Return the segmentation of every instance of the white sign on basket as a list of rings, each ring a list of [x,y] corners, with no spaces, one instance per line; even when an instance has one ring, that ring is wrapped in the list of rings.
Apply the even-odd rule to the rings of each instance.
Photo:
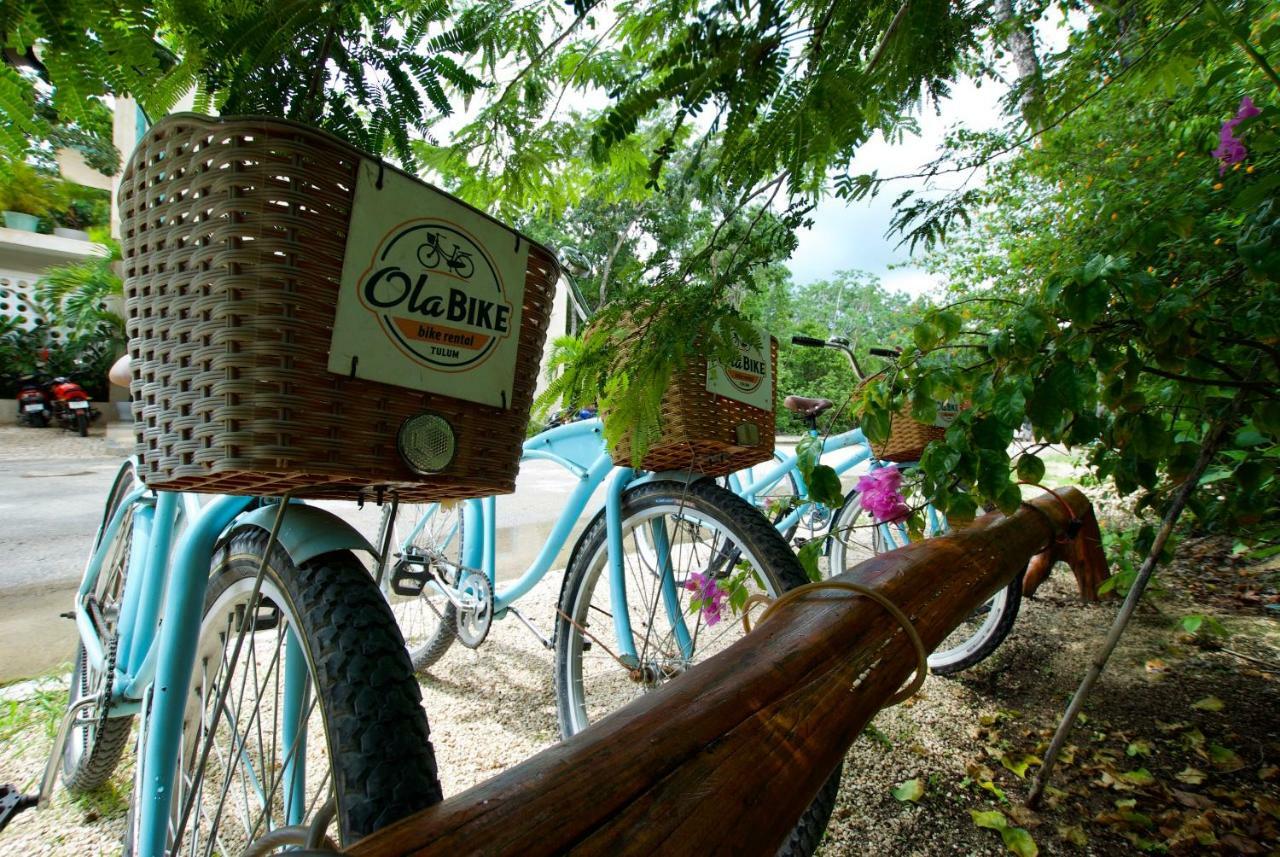
[[[712,359],[708,360],[706,389],[712,393],[742,402],[765,411],[774,411],[774,380],[772,376],[772,367],[770,337],[764,330],[757,330],[758,343],[737,339],[738,355],[728,367]]]
[[[529,244],[521,236],[442,193],[374,161],[364,160],[359,166],[328,362],[330,372],[505,408],[512,402]]]
[[[960,411],[959,403],[952,401],[937,403],[936,408],[936,415],[932,426],[943,428],[948,428],[958,415]]]

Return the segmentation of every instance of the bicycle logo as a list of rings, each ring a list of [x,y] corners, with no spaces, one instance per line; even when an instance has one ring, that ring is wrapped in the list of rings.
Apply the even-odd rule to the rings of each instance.
[[[383,332],[404,352],[443,371],[466,371],[485,361],[511,333],[513,309],[488,254],[465,230],[437,221],[416,221],[398,226],[382,240],[357,287],[361,303],[378,317]]]
[[[451,272],[463,279],[469,279],[474,272],[474,266],[471,254],[462,250],[458,243],[453,243],[453,250],[446,254],[441,248],[441,235],[437,232],[427,232],[424,243],[418,248],[416,255],[423,268],[436,269],[443,260]]]

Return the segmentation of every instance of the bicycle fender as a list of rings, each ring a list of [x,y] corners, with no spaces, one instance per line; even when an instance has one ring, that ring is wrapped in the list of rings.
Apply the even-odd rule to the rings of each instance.
[[[350,524],[328,510],[299,503],[291,503],[282,522],[277,540],[296,566],[321,555],[340,550],[366,551],[375,558],[378,554],[374,546]],[[232,531],[251,526],[271,533],[279,507],[272,504],[258,508],[238,518],[232,527]]]

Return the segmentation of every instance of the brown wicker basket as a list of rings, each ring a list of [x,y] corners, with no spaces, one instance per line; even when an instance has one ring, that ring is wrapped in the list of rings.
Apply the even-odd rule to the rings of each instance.
[[[926,445],[932,441],[944,439],[946,427],[919,422],[913,418],[909,407],[905,407],[891,416],[890,437],[884,444],[873,445],[873,452],[879,460],[902,463],[919,461]],[[968,407],[966,403],[961,409]]]
[[[529,247],[517,347],[509,408],[484,405],[422,390],[430,384],[393,385],[329,371],[330,350],[358,169],[371,159],[337,138],[308,127],[276,119],[179,115],[166,118],[147,133],[129,162],[119,192],[137,444],[144,479],[151,487],[184,491],[313,497],[376,498],[388,492],[415,502],[512,492],[559,270],[552,253],[502,225],[520,252],[522,239]],[[397,435],[406,420],[427,413],[444,418],[457,441],[450,461],[429,476],[409,466],[398,451]],[[479,213],[446,195],[431,191],[469,212],[470,219]]]
[[[873,452],[877,459],[884,461],[901,462],[914,462],[919,460],[926,445],[933,440],[942,439],[945,433],[944,428],[922,423],[912,418],[909,409],[904,409],[892,415],[891,420],[890,437],[885,443],[873,446]]]
[[[648,448],[642,460],[642,468],[652,471],[683,470],[713,477],[725,475],[772,458],[775,441],[775,417],[773,409],[766,411],[707,390],[707,357],[699,356],[690,360],[684,368],[674,373],[661,402],[662,436]],[[630,465],[633,446],[628,437],[609,451],[616,462]],[[770,337],[772,376],[775,381],[772,397],[776,400],[778,341]],[[602,419],[608,421],[607,413],[601,413]]]

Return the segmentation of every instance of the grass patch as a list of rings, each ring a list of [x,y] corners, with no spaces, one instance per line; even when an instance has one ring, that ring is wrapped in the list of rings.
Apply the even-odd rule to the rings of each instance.
[[[91,792],[75,794],[71,796],[71,803],[84,814],[86,824],[103,818],[108,820],[125,816],[128,812],[130,796],[129,792],[113,779]]]
[[[0,702],[0,741],[7,742],[20,733],[40,729],[50,741],[56,736],[59,724],[67,705],[68,695],[66,689],[45,689],[36,691],[30,698],[19,701],[8,700]]]

